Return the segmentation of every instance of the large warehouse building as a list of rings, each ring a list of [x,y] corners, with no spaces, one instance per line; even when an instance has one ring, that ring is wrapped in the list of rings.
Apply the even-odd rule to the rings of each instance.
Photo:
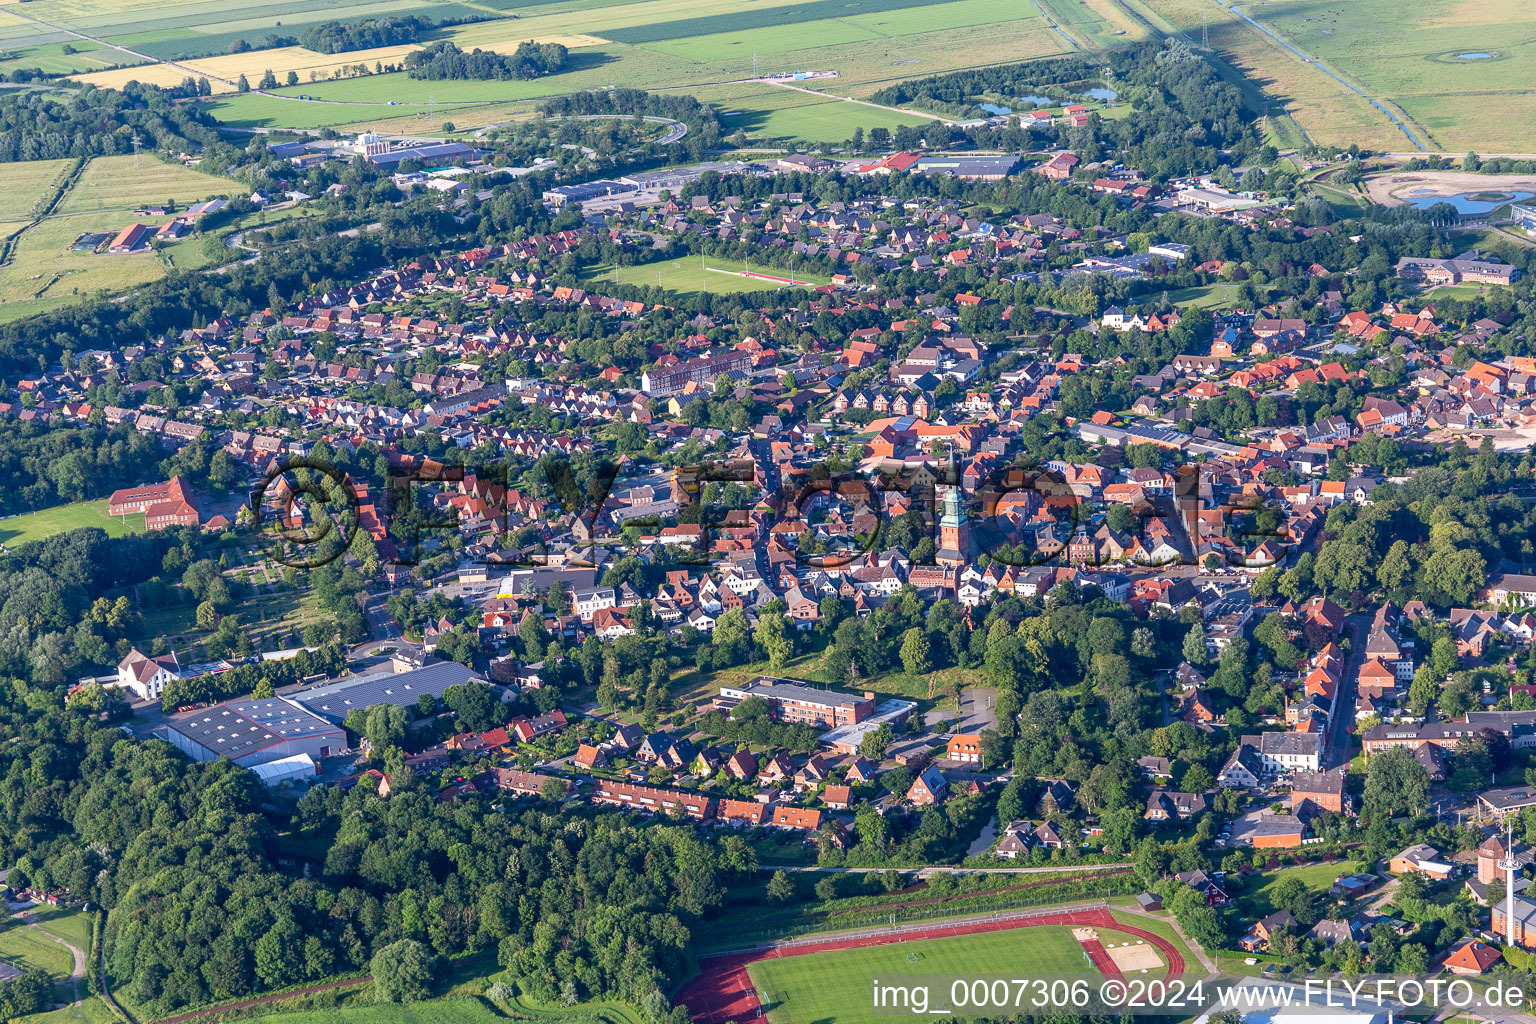
[[[166,740],[196,760],[209,761],[224,757],[246,768],[303,754],[317,760],[347,750],[347,739],[344,730],[300,706],[282,698],[270,698],[223,703],[166,723],[164,730]]]
[[[434,661],[421,668],[398,673],[388,671],[357,676],[294,694],[291,699],[296,704],[330,722],[341,724],[352,710],[365,709],[374,705],[385,704],[407,707],[415,705],[424,693],[440,699],[448,687],[482,679],[476,673],[459,663],[448,661]]]

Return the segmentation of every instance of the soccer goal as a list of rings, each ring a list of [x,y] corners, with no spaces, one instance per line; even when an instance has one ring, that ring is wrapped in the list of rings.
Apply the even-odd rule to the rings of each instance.
[[[924,959],[924,954],[920,952],[909,952],[906,956],[907,961],[910,963],[916,963]]]

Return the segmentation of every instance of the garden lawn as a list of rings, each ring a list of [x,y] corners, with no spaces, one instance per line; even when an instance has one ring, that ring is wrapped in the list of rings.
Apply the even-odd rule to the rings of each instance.
[[[871,1010],[871,979],[911,974],[973,975],[994,973],[1008,975],[1018,972],[1045,977],[1083,973],[1086,967],[1081,946],[1072,936],[1068,925],[1032,927],[946,938],[906,942],[758,961],[747,968],[760,996],[766,992],[770,1024],[877,1024],[881,1019]]]
[[[1314,893],[1327,893],[1339,876],[1351,873],[1348,864],[1343,862],[1334,864],[1320,864],[1278,869],[1267,873],[1263,884],[1250,895],[1243,897],[1242,901],[1250,906],[1256,916],[1262,916],[1277,909],[1273,899],[1274,890],[1288,878],[1298,878]]]
[[[100,527],[110,536],[120,536],[144,531],[144,519],[142,513],[120,518],[107,516],[108,498],[91,501],[79,502],[0,520],[0,543],[8,547],[39,540],[71,530],[89,527]]]

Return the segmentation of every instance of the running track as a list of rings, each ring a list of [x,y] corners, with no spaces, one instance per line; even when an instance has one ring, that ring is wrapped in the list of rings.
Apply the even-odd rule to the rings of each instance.
[[[1167,962],[1169,978],[1185,973],[1185,960],[1169,941],[1148,931],[1116,921],[1107,909],[943,926],[916,931],[839,940],[815,944],[701,958],[701,973],[680,989],[675,1001],[687,1005],[696,1024],[766,1023],[746,966],[761,959],[804,955],[908,941],[941,938],[1044,925],[1086,926],[1110,929],[1136,936],[1155,946]],[[1109,977],[1120,976],[1111,959],[1100,943],[1084,944],[1098,969]]]

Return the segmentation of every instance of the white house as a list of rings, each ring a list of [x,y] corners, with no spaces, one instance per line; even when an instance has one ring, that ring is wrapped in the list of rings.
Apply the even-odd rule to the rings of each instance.
[[[617,607],[617,593],[613,587],[578,588],[572,595],[573,609],[582,620],[590,622],[597,610]]]
[[[181,678],[177,658],[173,652],[152,659],[134,648],[118,665],[116,686],[133,692],[145,700],[158,700],[169,682]]]

